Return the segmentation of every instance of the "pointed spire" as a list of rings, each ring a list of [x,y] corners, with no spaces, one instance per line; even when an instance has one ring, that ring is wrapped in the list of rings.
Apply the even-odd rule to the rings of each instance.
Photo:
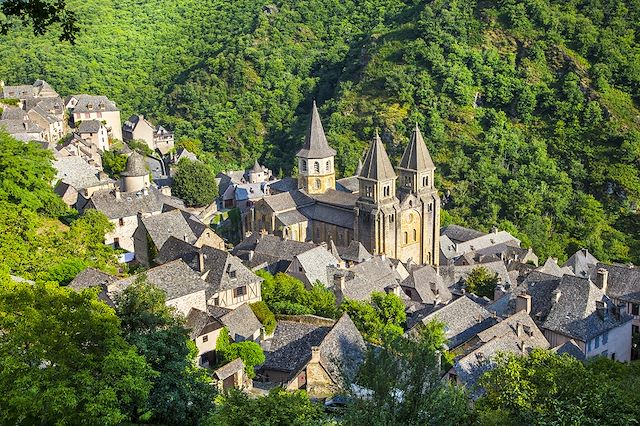
[[[257,159],[255,159],[254,164],[250,170],[250,172],[255,173],[259,173],[262,171],[262,167],[259,164]]]
[[[316,104],[315,99],[312,106],[311,119],[302,149],[300,149],[296,155],[303,158],[323,158],[335,156],[336,152],[329,145],[327,141]]]
[[[357,167],[355,174],[355,176],[359,176],[362,171],[363,167],[362,159],[359,159]]]
[[[425,143],[417,123],[416,123],[415,128],[411,136],[410,141],[405,150],[399,165],[399,168],[408,170],[419,171],[427,169],[436,169]]]
[[[396,176],[386,151],[383,143],[380,138],[377,130],[376,129],[375,136],[370,145],[366,155],[362,170],[359,176],[367,179],[380,180],[394,179]]]

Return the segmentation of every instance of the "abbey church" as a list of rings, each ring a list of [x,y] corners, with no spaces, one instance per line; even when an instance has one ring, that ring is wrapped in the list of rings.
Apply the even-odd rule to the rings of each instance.
[[[359,241],[371,254],[381,254],[405,262],[411,259],[414,263],[437,265],[439,257],[440,198],[434,185],[435,167],[418,126],[414,130],[398,166],[395,171],[377,132],[370,144],[364,159],[359,166],[355,176],[336,180],[334,162],[336,151],[330,147],[325,135],[318,111],[314,102],[309,126],[302,149],[297,152],[298,172],[297,188],[278,192],[274,186],[271,193],[255,203],[243,217],[243,227],[246,232],[265,232],[289,239],[346,246],[354,240]]]

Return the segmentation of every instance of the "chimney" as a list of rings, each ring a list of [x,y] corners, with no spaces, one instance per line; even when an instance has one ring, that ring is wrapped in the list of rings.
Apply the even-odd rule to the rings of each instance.
[[[527,315],[531,313],[531,296],[525,293],[518,295],[516,299],[516,313],[523,311],[526,311]]]
[[[250,263],[253,259],[255,253],[252,249],[251,251],[249,251],[248,256],[248,260]]]
[[[311,358],[309,362],[312,363],[319,363],[320,361],[320,348],[317,346],[312,346],[311,351]]]
[[[601,289],[605,294],[607,293],[608,283],[608,270],[604,268],[599,268],[597,271],[596,283],[597,287]]]
[[[205,266],[206,255],[201,252],[203,251],[199,251],[198,255],[199,263],[199,270],[202,274],[204,272]]]
[[[599,317],[604,320],[606,317],[606,305],[604,301],[596,301],[596,310]]]
[[[552,304],[554,304],[558,303],[561,296],[561,291],[556,289],[556,290],[553,291],[552,296],[553,296],[552,300]]]
[[[338,273],[334,275],[334,287],[338,288],[341,294],[343,294],[345,289],[346,279],[346,278],[344,273]]]
[[[494,225],[491,229],[491,231],[493,234],[497,234],[498,232],[498,228],[495,226]]]
[[[121,193],[120,191],[116,189],[115,192],[115,198],[116,200],[120,200],[121,198]]]

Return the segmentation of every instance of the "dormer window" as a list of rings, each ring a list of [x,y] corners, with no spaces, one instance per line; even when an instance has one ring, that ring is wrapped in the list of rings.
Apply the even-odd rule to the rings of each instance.
[[[234,269],[233,271],[229,271],[228,274],[231,279],[236,279],[236,272]]]
[[[93,108],[93,104],[89,103],[88,105],[87,103],[87,109],[92,110]]]

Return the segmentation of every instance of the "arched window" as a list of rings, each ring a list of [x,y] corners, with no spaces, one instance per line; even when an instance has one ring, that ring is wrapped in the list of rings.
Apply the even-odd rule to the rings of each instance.
[[[405,231],[403,235],[404,243],[405,244],[409,243],[408,242],[408,233],[406,232]]]
[[[390,188],[389,186],[385,186],[383,189],[383,193],[385,197],[388,197],[390,194]]]
[[[428,186],[428,176],[424,176],[423,179],[423,186],[426,187]]]
[[[417,230],[415,229],[413,229],[413,241],[417,241]]]
[[[326,171],[329,172],[331,171],[331,164],[330,160],[327,160],[326,163]]]
[[[316,173],[320,173],[320,165],[318,161],[315,161],[314,164],[314,172]]]
[[[302,171],[305,172],[307,171],[307,164],[306,160],[302,160]]]
[[[314,179],[314,188],[316,189],[320,189],[321,185],[321,180],[319,179]]]

